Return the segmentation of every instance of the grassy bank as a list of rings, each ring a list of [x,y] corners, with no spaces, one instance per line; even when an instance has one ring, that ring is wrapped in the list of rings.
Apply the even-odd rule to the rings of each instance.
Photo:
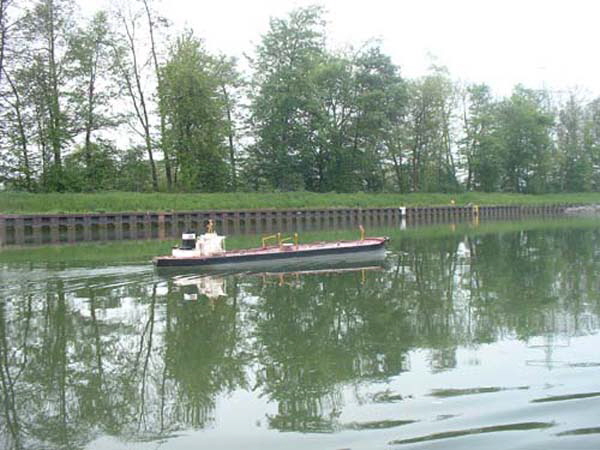
[[[350,194],[294,192],[286,193],[236,193],[190,194],[111,192],[87,194],[33,194],[0,192],[0,213],[13,214],[111,212],[162,211],[181,211],[214,209],[227,210],[272,208],[282,209],[289,208],[383,207],[449,205],[453,200],[458,206],[470,203],[479,205],[540,204],[581,204],[600,203],[600,193],[572,194],[529,195],[494,193],[436,194],[372,194],[360,193]]]

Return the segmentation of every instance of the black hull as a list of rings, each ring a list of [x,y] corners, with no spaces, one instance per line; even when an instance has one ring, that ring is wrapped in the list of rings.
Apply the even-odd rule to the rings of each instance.
[[[356,255],[383,254],[386,240],[382,239],[371,244],[348,247],[333,247],[315,248],[284,251],[279,252],[259,253],[261,252],[252,253],[205,257],[176,258],[168,257],[159,257],[154,259],[154,264],[159,268],[182,268],[186,267],[191,268],[217,268],[225,266],[231,266],[233,267],[248,264],[262,264],[266,265],[279,264],[294,264],[315,259],[332,258],[342,257]]]

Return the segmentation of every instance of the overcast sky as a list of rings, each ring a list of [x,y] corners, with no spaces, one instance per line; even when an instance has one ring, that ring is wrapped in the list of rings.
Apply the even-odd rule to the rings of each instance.
[[[269,17],[282,17],[296,7],[314,4],[323,5],[327,12],[329,46],[335,48],[350,44],[357,46],[369,38],[380,38],[384,49],[407,77],[424,75],[431,61],[429,55],[435,55],[438,64],[447,66],[454,78],[490,84],[497,95],[506,95],[517,82],[533,88],[544,87],[558,91],[578,86],[592,96],[600,96],[600,0],[594,0],[447,0],[243,0],[162,0],[158,4],[164,15],[173,21],[176,28],[190,27],[205,40],[208,48],[241,58],[244,53],[251,54],[261,35],[268,31]]]

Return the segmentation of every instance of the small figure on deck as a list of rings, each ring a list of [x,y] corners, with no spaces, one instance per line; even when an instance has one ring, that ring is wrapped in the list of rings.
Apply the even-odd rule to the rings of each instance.
[[[207,222],[206,227],[206,232],[209,233],[213,233],[214,231],[214,221],[211,219],[210,218]]]

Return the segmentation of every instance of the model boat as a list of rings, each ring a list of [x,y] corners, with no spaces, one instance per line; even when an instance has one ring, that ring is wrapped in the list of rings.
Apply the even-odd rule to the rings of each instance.
[[[385,237],[364,237],[364,229],[361,225],[361,237],[357,240],[343,240],[323,242],[299,243],[297,233],[292,237],[283,238],[280,233],[262,238],[262,247],[238,250],[225,250],[224,245],[225,237],[217,234],[214,230],[213,223],[209,222],[206,232],[198,236],[194,233],[183,233],[181,245],[173,248],[171,255],[156,257],[153,261],[157,267],[200,267],[207,270],[241,269],[254,269],[272,266],[288,267],[302,264],[348,262],[356,255],[359,259],[384,257],[385,249],[385,244],[389,239]],[[266,245],[271,240],[276,242],[272,245]]]

